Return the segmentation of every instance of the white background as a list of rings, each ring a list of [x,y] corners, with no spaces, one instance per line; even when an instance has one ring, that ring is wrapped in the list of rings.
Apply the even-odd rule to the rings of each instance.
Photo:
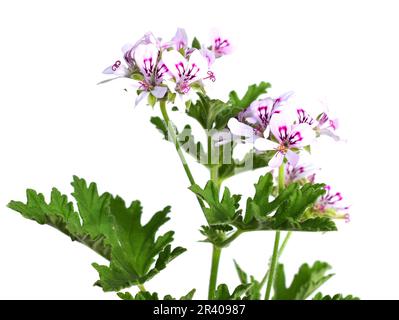
[[[104,78],[100,71],[120,57],[120,47],[127,42],[133,42],[149,30],[166,39],[170,38],[178,27],[185,27],[191,36],[196,35],[205,43],[209,29],[218,28],[236,45],[234,54],[218,61],[215,70],[218,79],[209,92],[216,97],[225,98],[230,89],[244,90],[248,84],[264,80],[273,83],[272,95],[294,89],[300,100],[310,105],[319,100],[328,101],[329,108],[341,119],[342,133],[349,142],[336,144],[326,138],[316,149],[315,160],[322,169],[321,178],[343,192],[351,203],[352,223],[339,223],[339,232],[328,234],[295,234],[282,258],[290,278],[301,263],[319,259],[331,263],[336,274],[322,289],[323,293],[350,293],[369,299],[399,299],[398,286],[399,250],[397,195],[398,101],[399,48],[397,34],[399,26],[397,1],[144,1],[13,1],[0,2],[0,148],[0,298],[43,298],[114,299],[114,293],[106,294],[92,285],[98,277],[91,262],[106,262],[95,254],[52,229],[24,219],[6,207],[9,200],[24,200],[27,186],[46,193],[55,185],[66,194],[71,192],[70,182],[73,173],[98,183],[100,190],[119,194],[128,200],[142,199],[146,217],[169,203],[174,207],[170,227],[176,229],[176,243],[190,249],[147,285],[148,289],[179,295],[194,287],[198,289],[197,299],[206,296],[211,246],[196,241],[202,238],[197,230],[204,222],[194,196],[187,190],[188,182],[172,146],[162,140],[147,119],[156,112],[147,107],[133,108],[134,96],[123,92],[121,83],[96,86]],[[219,281],[238,284],[231,259],[236,258],[248,272],[261,277],[272,249],[273,233],[246,234],[223,252]],[[250,195],[260,171],[235,177],[228,182],[233,191]],[[207,180],[207,172],[201,167],[192,163],[194,173],[201,185]]]

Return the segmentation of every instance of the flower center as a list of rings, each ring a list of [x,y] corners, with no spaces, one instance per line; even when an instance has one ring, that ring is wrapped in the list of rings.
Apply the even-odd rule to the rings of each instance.
[[[277,151],[283,153],[281,154],[286,154],[288,150],[288,146],[284,143],[282,143],[277,147]]]

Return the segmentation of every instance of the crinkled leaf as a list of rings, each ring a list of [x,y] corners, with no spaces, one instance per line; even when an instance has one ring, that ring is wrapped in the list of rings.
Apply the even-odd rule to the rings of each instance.
[[[27,190],[27,203],[12,201],[8,204],[10,208],[19,212],[26,218],[34,220],[41,224],[47,224],[70,236],[72,240],[80,242],[86,245],[110,261],[110,267],[93,264],[99,272],[100,280],[96,283],[102,286],[105,291],[114,290],[116,291],[129,286],[145,282],[167,266],[169,262],[186,250],[180,247],[172,249],[170,244],[173,239],[173,232],[169,231],[163,235],[156,237],[157,231],[168,219],[169,207],[155,214],[146,225],[141,225],[141,219],[142,209],[139,201],[134,201],[129,208],[126,208],[125,203],[120,197],[112,197],[110,193],[99,194],[95,183],[88,185],[85,180],[75,177],[72,184],[74,190],[73,195],[76,200],[78,209],[76,213],[72,203],[56,189],[52,190],[50,203],[46,202],[44,196],[32,190]]]
[[[223,195],[221,201],[219,195],[219,187],[212,181],[208,181],[204,189],[203,189],[197,185],[192,185],[189,189],[205,201],[209,205],[204,210],[208,223],[212,225],[219,224],[224,224],[233,222],[240,213],[238,209],[239,205],[240,195],[231,195],[230,190],[227,188],[224,189]]]
[[[267,89],[271,88],[271,84],[266,82],[262,82],[257,85],[255,84],[249,86],[247,90],[247,91],[242,98],[239,98],[237,93],[235,91],[231,91],[229,95],[229,99],[232,104],[242,109],[247,107],[261,95],[267,93]]]
[[[284,267],[281,263],[277,267],[274,284],[274,293],[273,300],[305,300],[319,288],[323,284],[333,276],[333,274],[326,274],[331,268],[329,264],[318,261],[311,266],[307,264],[303,264],[294,278],[290,286],[286,288],[286,284]]]
[[[242,285],[250,285],[250,287],[246,293],[245,299],[249,300],[260,300],[261,298],[261,292],[262,286],[261,282],[257,281],[254,276],[248,276],[248,274],[240,267],[236,261],[234,261],[235,266],[238,276]]]
[[[118,292],[117,295],[123,300],[159,300],[158,293],[152,293],[145,291],[139,291],[134,297],[132,294],[128,292],[122,293],[123,292]]]
[[[118,295],[122,300],[159,300],[159,296],[158,293],[152,293],[145,291],[139,291],[134,297],[131,293],[127,292],[119,292]],[[185,295],[180,298],[179,300],[192,300],[194,295],[197,289],[193,289]],[[170,295],[167,295],[165,296],[164,296],[163,300],[177,300],[174,298]]]
[[[283,201],[277,210],[275,217],[277,224],[283,225],[287,219],[298,220],[304,214],[305,210],[315,203],[318,198],[325,194],[325,189],[323,184],[314,184],[308,183],[301,187],[296,184],[289,185],[291,188],[287,194],[286,192],[287,199]]]
[[[119,196],[111,199],[111,213],[115,222],[115,238],[112,239],[112,258],[109,266],[101,266],[95,263],[93,265],[99,273],[100,279],[96,284],[102,287],[104,291],[117,291],[130,286],[143,283],[157,274],[160,270],[164,269],[169,262],[185,251],[185,249],[178,247],[172,251],[170,244],[173,240],[173,236],[174,232],[170,231],[158,237],[156,235],[160,227],[170,219],[167,216],[170,211],[170,207],[165,208],[154,215],[146,225],[141,224],[142,209],[139,202],[135,201],[127,208],[125,202]]]
[[[326,295],[325,296],[320,292],[314,296],[312,300],[324,300],[328,301],[333,300],[360,300],[359,298],[352,295],[348,295],[338,294],[332,295],[334,296]]]
[[[104,200],[109,199],[109,195],[105,194],[99,196],[97,190],[92,184],[90,188],[85,189],[81,179],[74,177],[74,195],[79,204],[78,207],[83,209],[83,213],[74,211],[73,203],[68,201],[67,195],[63,195],[55,188],[52,189],[50,202],[48,204],[43,195],[31,189],[27,190],[27,204],[17,201],[11,201],[8,205],[8,207],[20,213],[23,217],[34,220],[40,224],[46,224],[55,228],[67,235],[74,241],[77,241],[87,246],[105,258],[110,259],[110,247],[106,240],[105,232],[111,231],[105,224],[101,223],[95,218],[90,216],[103,217],[107,215],[106,211],[110,209],[105,204]],[[97,199],[100,205],[93,205],[92,199]],[[90,215],[87,210],[89,207],[91,211]]]
[[[215,129],[219,130],[225,128],[227,123],[229,119],[237,114],[240,110],[240,109],[230,104],[217,99],[212,99],[205,95],[200,93],[198,93],[199,98],[196,102],[191,104],[189,109],[187,111],[187,115],[197,120],[205,130]]]
[[[241,300],[244,295],[245,297],[245,295],[250,288],[252,284],[242,284],[236,287],[234,291],[231,294],[230,292],[227,285],[225,284],[220,284],[217,288],[217,289],[214,296],[216,300]]]
[[[109,193],[99,194],[95,182],[88,185],[85,180],[74,175],[72,185],[74,189],[72,195],[76,200],[79,211],[79,214],[82,220],[83,225],[82,227],[93,237],[104,235],[106,236],[112,233],[112,220],[109,207],[111,196]]]

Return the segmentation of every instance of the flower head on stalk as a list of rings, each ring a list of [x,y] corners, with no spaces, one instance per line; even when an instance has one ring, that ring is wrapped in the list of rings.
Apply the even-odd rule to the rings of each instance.
[[[328,113],[322,112],[317,118],[317,122],[316,131],[318,135],[326,135],[332,138],[337,141],[339,141],[340,137],[335,134],[335,132],[338,128],[339,124],[339,122],[337,118],[332,119],[326,114]]]
[[[260,137],[268,137],[270,132],[270,122],[274,114],[280,113],[281,109],[280,109],[288,99],[292,96],[292,92],[288,92],[276,98],[267,97],[253,102],[244,110],[238,114],[237,118],[231,118],[228,123],[228,127],[234,136],[241,137],[241,136],[253,141]]]
[[[161,50],[152,43],[148,44],[142,44],[137,47],[134,53],[134,60],[142,78],[139,82],[139,89],[140,93],[136,101],[136,104],[143,99],[149,97],[147,96],[151,93],[155,98],[160,99],[164,97],[168,89],[162,82],[169,77],[169,71],[165,64],[160,59]]]
[[[311,211],[312,214],[318,216],[326,216],[335,219],[343,219],[347,222],[351,221],[350,220],[350,216],[348,212],[349,208],[350,207],[342,204],[343,198],[340,192],[331,192],[331,188],[328,184],[327,186],[325,186],[326,191],[325,195],[321,196],[317,201]]]
[[[215,33],[213,36],[212,40],[212,44],[210,49],[214,52],[216,58],[222,57],[222,56],[230,54],[232,51],[232,46],[230,41],[226,38],[222,37],[219,33]]]
[[[161,38],[157,38],[151,33],[146,34],[134,44],[125,45],[122,50],[123,54],[123,58],[115,62],[104,70],[104,74],[111,74],[117,76],[99,83],[102,83],[119,78],[126,78],[134,81],[131,86],[137,89],[138,95],[136,101],[136,105],[141,101],[146,99],[151,106],[160,99],[167,99],[174,103],[176,95],[183,101],[197,97],[191,95],[193,88],[197,90],[204,91],[202,80],[211,80],[213,83],[216,79],[214,73],[209,69],[215,60],[215,53],[212,49],[212,46],[199,48],[198,39],[192,43],[195,47],[190,47],[186,31],[182,28],[178,28],[176,33],[170,41],[163,43]]]
[[[255,148],[261,151],[267,151],[271,150],[275,151],[275,154],[269,162],[269,166],[273,168],[279,167],[286,158],[293,166],[297,165],[299,159],[298,150],[311,144],[315,137],[314,131],[312,129],[307,123],[293,124],[284,113],[280,113],[273,116],[270,123],[271,133],[275,140],[267,139],[268,133],[265,136],[265,138],[260,138],[255,141]]]
[[[317,168],[311,164],[300,161],[295,165],[295,166],[288,162],[285,165],[285,184],[288,185],[292,183],[297,182],[302,184],[307,183],[314,183],[316,174],[317,171],[321,169]]]
[[[301,108],[296,108],[297,118],[297,123],[307,123],[315,130],[317,138],[322,135],[326,135],[332,138],[337,141],[341,139],[334,133],[337,129],[339,124],[338,119],[330,119],[328,115],[324,112],[318,115],[315,120],[311,115]]]
[[[208,77],[208,62],[198,49],[193,49],[189,56],[185,57],[179,51],[173,50],[163,52],[162,59],[171,76],[172,82],[168,83],[170,91],[175,92],[181,97],[189,94],[192,88],[202,88],[202,80]]]

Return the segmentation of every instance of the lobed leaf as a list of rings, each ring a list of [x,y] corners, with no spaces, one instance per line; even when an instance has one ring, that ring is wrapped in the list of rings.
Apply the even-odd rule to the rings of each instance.
[[[279,264],[276,271],[274,285],[274,293],[273,300],[305,300],[319,288],[323,284],[331,278],[335,274],[326,274],[331,268],[329,264],[318,261],[311,266],[307,264],[303,264],[294,278],[290,286],[287,289],[286,285],[284,268],[283,264]]]

